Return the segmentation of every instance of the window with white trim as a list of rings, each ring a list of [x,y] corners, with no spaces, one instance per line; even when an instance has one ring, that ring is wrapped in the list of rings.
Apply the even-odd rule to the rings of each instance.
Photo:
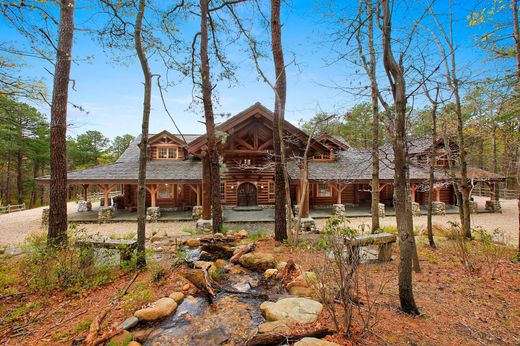
[[[178,147],[159,147],[158,150],[158,159],[177,159],[178,155]]]
[[[320,197],[331,197],[332,195],[332,193],[331,188],[329,184],[322,183],[318,183],[317,190],[317,196]]]
[[[268,185],[268,199],[270,200],[274,200],[275,198],[275,186],[274,182],[269,182]]]

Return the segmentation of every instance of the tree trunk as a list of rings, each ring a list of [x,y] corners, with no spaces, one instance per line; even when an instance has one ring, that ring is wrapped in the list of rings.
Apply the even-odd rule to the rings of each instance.
[[[222,212],[220,190],[220,166],[215,129],[214,115],[212,101],[212,90],[210,68],[208,49],[208,29],[207,25],[208,19],[208,4],[207,0],[200,0],[201,16],[201,27],[200,31],[201,35],[200,52],[200,69],[202,88],[202,96],[204,109],[207,138],[209,167],[210,169],[209,175],[211,180],[210,189],[212,209],[212,227],[213,233],[217,233],[221,231],[222,225]]]
[[[518,1],[516,0],[511,0],[512,4],[513,18],[513,23],[514,31],[513,35],[515,43],[515,53],[516,65],[517,71],[516,69],[517,81],[517,88],[519,87],[520,81],[520,30],[519,26],[518,5]]]
[[[20,147],[17,152],[17,200],[18,204],[22,204],[24,201],[24,192],[23,161],[23,149]],[[21,143],[18,144],[21,145]]]
[[[135,48],[139,59],[143,74],[144,80],[144,88],[143,111],[141,138],[139,146],[140,150],[139,157],[138,188],[138,203],[137,252],[137,267],[146,267],[145,246],[146,216],[146,170],[148,155],[148,141],[149,123],[151,104],[151,85],[152,75],[149,67],[148,60],[145,54],[142,44],[142,25],[146,4],[146,0],[140,0],[139,2],[134,34]]]
[[[7,155],[7,162],[6,183],[5,191],[6,199],[6,205],[9,205],[11,202],[11,172],[12,158],[12,154],[11,150],[8,150]]]
[[[286,165],[284,152],[285,150],[283,142],[283,127],[286,99],[286,76],[281,35],[280,10],[280,0],[271,0],[271,27],[272,49],[276,80],[275,83],[275,101],[273,127],[273,142],[275,161],[275,240],[280,241],[287,239],[287,197],[287,184],[285,165]]]
[[[48,233],[48,245],[61,245],[67,240],[67,150],[66,141],[67,119],[68,91],[72,58],[72,51],[74,28],[74,16],[75,0],[61,0],[60,7],[60,13],[59,34],[57,54],[54,77],[51,111],[51,132],[50,136],[51,152],[50,162],[51,166],[50,173],[50,199]]]
[[[432,205],[433,201],[434,179],[435,179],[434,174],[435,168],[436,150],[435,150],[437,134],[437,121],[436,117],[437,107],[437,101],[432,102],[432,127],[431,131],[432,141],[432,150],[430,156],[429,186],[428,199],[427,229],[429,244],[432,248],[436,247],[433,236],[432,215],[433,209]]]
[[[29,209],[31,209],[35,206],[37,195],[37,193],[39,186],[38,184],[33,184],[35,185],[32,185],[30,198],[29,205]],[[33,164],[33,178],[34,180],[38,177],[39,163],[36,161],[34,161]]]
[[[372,234],[380,228],[379,211],[380,191],[379,174],[379,118],[378,95],[378,89],[376,77],[376,58],[373,39],[373,10],[371,0],[367,0],[368,24],[369,55],[370,57],[369,70],[371,85],[372,120],[372,150],[371,154],[372,158],[372,184],[371,203],[372,225]]]
[[[419,314],[413,295],[412,270],[412,260],[416,250],[413,232],[413,223],[409,185],[409,172],[406,136],[406,93],[403,67],[396,62],[391,49],[391,16],[389,8],[389,0],[382,0],[381,4],[383,16],[383,58],[384,66],[390,81],[394,102],[395,118],[392,122],[393,133],[392,144],[394,155],[394,194],[397,226],[399,235],[400,259],[398,274],[400,304],[403,311],[412,314]]]
[[[492,166],[493,172],[498,174],[497,149],[497,142],[496,133],[497,127],[496,123],[493,119],[492,122]],[[497,181],[496,185],[496,189],[495,194],[496,192],[496,198],[499,198],[499,189],[500,187]]]

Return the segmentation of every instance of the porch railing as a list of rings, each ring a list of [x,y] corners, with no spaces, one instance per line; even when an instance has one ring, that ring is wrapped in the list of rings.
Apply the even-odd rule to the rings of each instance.
[[[519,193],[520,193],[518,190],[510,189],[499,189],[498,193],[500,199],[518,199]],[[478,186],[473,189],[472,194],[473,195],[475,196],[490,197],[490,191],[488,187],[486,186]]]
[[[100,192],[94,192],[92,193],[88,193],[87,196],[87,201],[93,202],[94,201],[98,201],[102,198],[104,198],[104,194]],[[111,191],[109,194],[109,198],[112,198],[116,196],[121,195],[121,191]],[[82,200],[84,199],[84,195],[82,194],[77,194],[76,197],[78,200]]]
[[[14,205],[0,206],[0,214],[10,213],[20,211],[26,210],[25,203],[23,203],[21,204]]]

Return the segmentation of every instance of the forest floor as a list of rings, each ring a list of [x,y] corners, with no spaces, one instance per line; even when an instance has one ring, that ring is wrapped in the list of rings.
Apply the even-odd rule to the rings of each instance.
[[[399,248],[394,246],[394,260],[386,263],[362,264],[362,283],[366,280],[366,295],[361,298],[361,304],[355,305],[351,337],[345,337],[338,333],[325,337],[330,341],[343,345],[520,345],[520,264],[510,261],[516,249],[475,240],[471,242],[467,254],[475,270],[469,271],[462,265],[461,256],[454,241],[444,237],[436,237],[438,249],[430,249],[426,238],[417,238],[421,272],[414,274],[414,293],[421,315],[415,317],[400,312],[397,280]],[[0,345],[70,345],[72,340],[79,340],[87,335],[93,321],[105,311],[107,315],[101,327],[103,332],[113,330],[137,309],[175,291],[182,291],[186,294],[201,295],[200,291],[180,275],[181,267],[172,266],[178,253],[172,244],[168,251],[162,250],[163,257],[153,256],[146,271],[134,272],[131,268],[121,269],[116,267],[102,271],[87,279],[78,273],[71,273],[81,278],[73,285],[69,284],[67,289],[60,289],[51,281],[58,270],[45,272],[46,266],[37,267],[39,258],[24,254],[12,257],[4,256],[0,258]],[[316,252],[310,251],[310,245],[319,235],[306,235],[297,247],[273,241],[270,237],[249,236],[243,243],[257,242],[256,252],[272,253],[277,262],[292,259],[305,270],[314,270]],[[363,318],[370,306],[374,306],[370,319],[375,325],[363,332]],[[324,310],[316,324],[333,328],[330,315]],[[173,244],[172,239],[164,238],[158,242]],[[58,278],[63,278],[65,267],[61,267]],[[131,336],[141,341],[141,336],[136,333]],[[131,283],[126,294],[120,292]],[[157,248],[157,243],[147,245]]]
[[[513,245],[518,244],[519,239],[518,224],[518,209],[517,200],[502,200],[502,213],[485,213],[472,215],[472,227],[480,227],[492,233],[496,229],[501,229],[500,241]],[[22,244],[30,234],[41,230],[41,219],[42,207],[9,214],[0,215],[0,244]],[[121,223],[99,224],[83,224],[79,226],[89,234],[98,234],[102,236],[125,236],[136,231],[136,223],[128,222]],[[157,233],[162,234],[166,233],[170,236],[180,238],[189,236],[188,232],[194,229],[194,221],[177,221],[173,222],[147,223],[147,233],[151,235]],[[238,228],[242,227],[251,230],[261,229],[269,233],[273,233],[275,224],[269,223],[262,224],[230,225],[230,228]],[[448,221],[460,222],[458,214],[442,215],[433,216],[434,224],[446,225]],[[351,225],[356,228],[363,227],[368,230],[372,220],[368,217],[350,218]],[[426,227],[426,216],[416,216],[413,223],[420,231]],[[381,218],[381,226],[395,227],[397,219],[393,216]],[[75,202],[68,202],[69,213],[75,212],[77,206]],[[324,226],[325,220],[319,219],[315,221],[319,229]],[[474,197],[480,205],[484,205],[486,198],[482,197]]]

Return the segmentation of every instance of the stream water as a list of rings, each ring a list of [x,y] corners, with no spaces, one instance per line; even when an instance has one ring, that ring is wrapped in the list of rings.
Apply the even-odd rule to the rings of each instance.
[[[261,314],[259,306],[264,300],[251,295],[222,292],[213,297],[211,305],[205,297],[199,297],[187,296],[178,307],[173,315],[155,324],[151,333],[144,344],[149,346],[172,345],[209,346],[225,344],[230,345],[241,345],[253,332],[256,327],[265,321]],[[232,290],[259,294],[278,293],[276,287],[262,287],[261,275],[243,268],[238,265],[227,265],[225,273],[219,281],[221,285]],[[197,254],[193,254],[195,260]]]

